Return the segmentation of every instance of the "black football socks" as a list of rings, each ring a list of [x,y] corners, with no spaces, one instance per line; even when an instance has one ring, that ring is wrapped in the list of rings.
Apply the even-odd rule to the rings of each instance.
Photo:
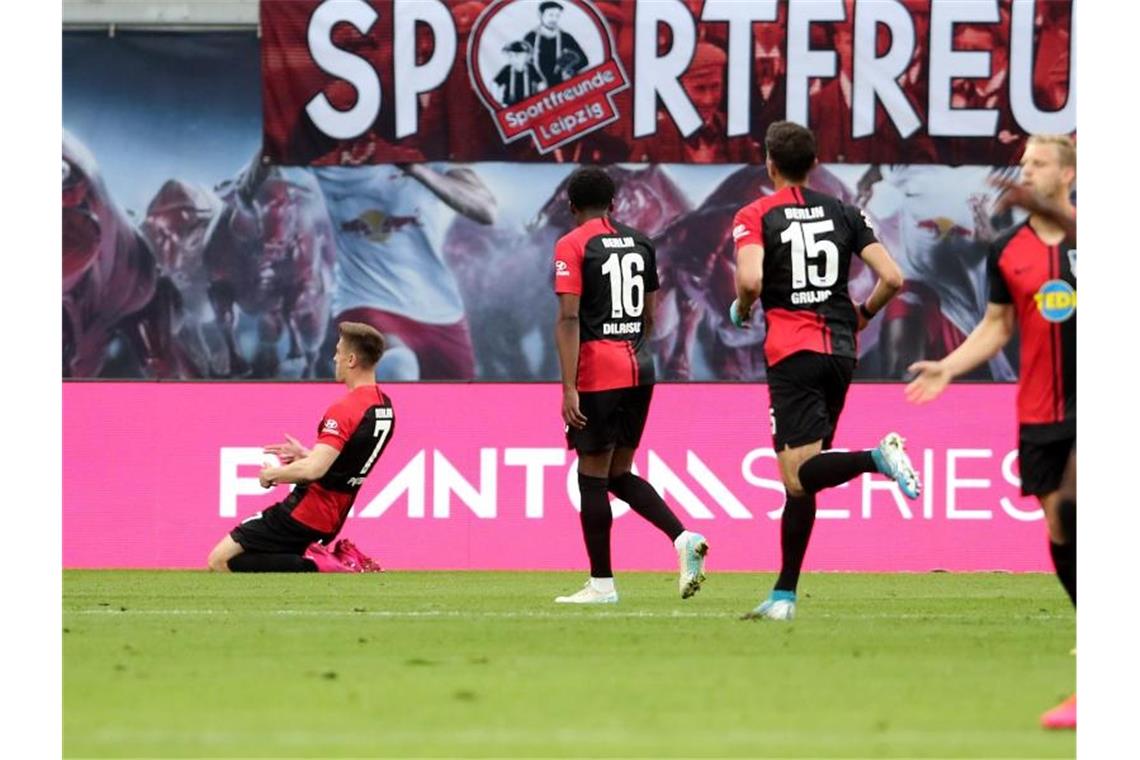
[[[613,518],[608,494],[607,479],[588,476],[579,473],[578,480],[581,497],[580,519],[585,543],[590,563],[592,578],[612,578],[610,543],[610,536]]]
[[[821,490],[843,484],[864,473],[878,471],[870,450],[852,452],[824,451],[805,461],[799,468],[798,477],[803,490],[809,493],[816,493]]]
[[[657,492],[648,482],[631,472],[627,472],[609,481],[609,491],[622,500],[628,503],[634,511],[667,535],[672,542],[684,531],[683,525]]]
[[[310,560],[300,555],[287,553],[255,553],[243,552],[230,559],[227,564],[232,572],[245,572],[249,573],[268,572],[317,572],[316,564]]]
[[[781,522],[781,544],[782,562],[781,571],[774,587],[775,590],[795,592],[816,516],[816,498],[813,493],[798,496],[787,495]]]
[[[1050,541],[1050,552],[1057,575],[1075,607],[1077,602],[1077,588],[1076,529],[1076,503],[1074,499],[1062,499],[1059,506],[1059,514],[1065,541],[1060,544]]]

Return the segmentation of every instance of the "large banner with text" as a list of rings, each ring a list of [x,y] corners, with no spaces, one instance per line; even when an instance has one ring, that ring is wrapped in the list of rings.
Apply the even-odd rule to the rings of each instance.
[[[496,162],[287,167],[262,161],[258,39],[251,31],[186,34],[120,31],[114,35],[69,31],[63,38],[62,244],[62,375],[67,378],[137,379],[319,379],[331,377],[337,321],[368,321],[384,333],[390,348],[377,371],[381,381],[558,381],[553,335],[557,301],[552,291],[554,243],[576,225],[568,207],[567,182],[577,163]],[[860,336],[857,378],[903,381],[912,362],[940,358],[959,345],[982,318],[988,298],[985,265],[990,243],[1022,218],[996,209],[993,180],[1014,177],[1017,168],[986,164],[983,150],[967,165],[825,163],[810,173],[809,186],[861,207],[906,276],[906,288]],[[661,289],[651,346],[663,381],[764,380],[762,310],[749,331],[732,328],[726,312],[735,295],[735,259],[730,220],[742,206],[775,190],[762,163],[622,163],[605,165],[618,187],[613,218],[642,230],[655,244]],[[1011,346],[970,377],[1006,381],[1016,378],[1016,346]],[[875,279],[856,257],[850,276],[852,298],[867,297]]]
[[[63,561],[66,568],[200,568],[213,545],[237,523],[286,496],[288,488],[260,489],[256,472],[269,457],[261,448],[292,434],[311,446],[321,413],[345,391],[335,384],[71,383],[64,383]],[[393,384],[385,387],[396,409],[397,433],[362,488],[342,534],[390,569],[586,569],[579,524],[575,453],[565,450],[558,386],[543,384]],[[854,385],[835,444],[840,448],[872,447],[889,429],[901,432],[925,484],[921,499],[908,502],[891,481],[871,474],[823,494],[806,570],[849,571],[1047,571],[1049,567],[1045,528],[1037,503],[1019,496],[1013,385],[953,386],[935,405],[919,408],[903,403],[901,385]],[[657,386],[635,469],[658,489],[688,527],[709,537],[710,571],[772,571],[779,566],[779,530],[783,493],[768,431],[767,391],[764,385],[709,384]],[[676,558],[670,541],[616,500],[613,543],[615,570],[674,570]]]
[[[922,163],[1007,165],[1016,161],[1027,133],[1069,133],[1076,129],[1075,38],[1071,0],[499,0],[261,0],[264,152],[268,160],[283,164],[346,165],[420,162],[425,160],[598,162],[745,163],[759,160],[766,125],[784,118],[809,126],[818,133],[821,161],[848,163]]]

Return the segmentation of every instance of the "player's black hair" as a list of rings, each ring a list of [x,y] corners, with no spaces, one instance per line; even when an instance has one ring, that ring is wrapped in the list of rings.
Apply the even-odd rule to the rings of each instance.
[[[560,3],[551,0],[547,0],[539,5],[539,13],[540,15],[549,9],[557,9],[563,12],[564,8]]]
[[[590,166],[578,169],[571,175],[567,190],[570,202],[574,208],[584,211],[595,210],[608,210],[612,204],[616,191],[616,186],[612,178],[602,168]]]
[[[765,145],[767,154],[783,177],[792,182],[802,182],[816,162],[816,143],[814,135],[810,129],[789,121],[778,121],[770,124],[766,132]]]

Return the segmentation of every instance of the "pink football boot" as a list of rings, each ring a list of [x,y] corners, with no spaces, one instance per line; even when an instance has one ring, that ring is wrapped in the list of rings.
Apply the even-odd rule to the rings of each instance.
[[[351,567],[357,572],[382,572],[381,566],[361,551],[350,541],[346,539],[341,539],[336,542],[332,553],[345,565]]]
[[[1041,718],[1041,726],[1048,729],[1065,729],[1072,730],[1076,729],[1077,716],[1076,695],[1074,694],[1057,706],[1044,713]]]
[[[304,557],[314,562],[319,572],[326,573],[348,573],[360,571],[347,565],[320,543],[316,541],[305,550]]]

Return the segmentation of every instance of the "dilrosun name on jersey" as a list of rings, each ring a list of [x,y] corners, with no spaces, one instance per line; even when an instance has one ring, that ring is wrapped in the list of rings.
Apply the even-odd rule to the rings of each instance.
[[[603,335],[622,335],[639,334],[642,330],[642,326],[640,322],[634,323],[605,323],[603,326]]]

